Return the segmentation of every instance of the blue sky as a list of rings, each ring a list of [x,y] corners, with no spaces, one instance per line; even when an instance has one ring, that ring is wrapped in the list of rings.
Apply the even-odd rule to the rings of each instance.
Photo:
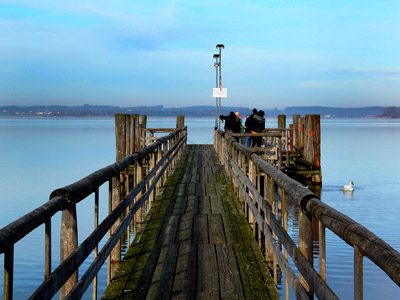
[[[0,105],[22,105],[45,104],[79,105],[83,104],[131,106],[146,105],[182,106],[199,105],[215,105],[211,90],[215,85],[214,52],[216,43],[223,43],[225,48],[222,52],[222,86],[228,88],[228,98],[223,99],[223,105],[267,108],[317,105],[343,107],[354,107],[376,105],[400,105],[400,1],[340,1],[285,1],[271,0],[257,1],[117,1],[46,1],[0,1]]]

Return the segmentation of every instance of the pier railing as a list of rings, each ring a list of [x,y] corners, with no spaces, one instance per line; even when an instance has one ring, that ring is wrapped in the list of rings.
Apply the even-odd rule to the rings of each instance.
[[[14,253],[15,244],[41,225],[45,224],[45,260],[44,281],[32,295],[29,299],[48,299],[52,297],[60,290],[60,299],[76,299],[81,297],[93,281],[93,299],[97,298],[97,274],[108,257],[108,282],[116,269],[121,259],[121,240],[125,238],[129,241],[132,223],[135,228],[141,224],[157,193],[176,163],[186,143],[187,135],[187,128],[182,125],[166,136],[157,138],[157,141],[144,148],[136,149],[133,134],[135,129],[140,129],[137,115],[128,115],[122,118],[125,127],[117,128],[121,123],[116,121],[116,133],[121,132],[128,138],[122,145],[134,153],[124,157],[115,163],[103,168],[72,184],[52,192],[49,201],[24,216],[4,227],[0,231],[0,254],[4,254],[4,282],[3,299],[13,299]],[[78,226],[77,221],[76,204],[83,200],[87,199],[90,195],[94,195],[94,202],[95,230],[78,246],[77,232]],[[51,260],[52,251],[51,230],[52,217],[58,212],[62,212],[60,247],[60,265],[52,271]],[[99,189],[102,185],[108,183],[108,215],[99,225]],[[94,259],[85,273],[78,279],[78,269],[87,258],[94,253]],[[108,240],[99,252],[98,244],[108,232]],[[138,135],[142,140],[147,136],[142,127]],[[117,152],[119,147],[117,138]]]
[[[273,273],[275,282],[277,282],[278,273],[283,271],[285,279],[285,295],[288,300],[290,286],[297,299],[311,299],[314,293],[319,299],[339,299],[326,282],[326,267],[325,234],[326,229],[330,230],[354,249],[354,299],[363,299],[363,257],[366,256],[388,275],[400,287],[400,253],[394,249],[363,226],[319,200],[316,195],[304,186],[265,161],[253,150],[239,143],[232,137],[219,130],[215,130],[214,145],[219,157],[232,181],[234,188],[254,235],[265,255],[265,259]],[[288,232],[288,205],[289,201],[298,207],[300,215],[299,230],[299,237],[297,243],[290,236]],[[313,240],[318,236],[319,254],[319,271],[313,267]],[[296,277],[296,271],[290,267],[294,264],[300,276]]]
[[[258,137],[263,139],[263,145],[259,147],[251,147],[254,151],[258,151],[263,159],[267,161],[271,164],[276,165],[278,169],[282,169],[284,161],[288,165],[291,156],[298,152],[293,147],[293,139],[291,136],[293,132],[293,129],[279,128],[267,128],[261,133],[232,133],[226,134],[240,140],[240,143],[244,144],[244,138],[253,138]]]
[[[288,124],[288,129],[286,126],[286,115],[278,115],[278,121],[277,128],[267,128],[260,132],[244,133],[226,133],[231,136],[241,143],[246,145],[253,139],[257,138],[262,140],[262,145],[256,147],[252,144],[251,148],[258,153],[261,158],[279,169],[296,176],[318,184],[322,183],[322,176],[320,162],[320,143],[321,139],[320,120],[320,115],[307,115],[304,117],[297,115],[292,115],[292,124]]]

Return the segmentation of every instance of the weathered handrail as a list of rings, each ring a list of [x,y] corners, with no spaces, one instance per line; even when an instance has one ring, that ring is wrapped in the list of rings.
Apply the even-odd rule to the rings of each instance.
[[[106,167],[96,171],[84,178],[70,185],[56,190],[51,193],[49,201],[29,213],[0,229],[0,254],[4,253],[6,249],[17,242],[45,222],[48,218],[72,205],[84,199],[91,194],[95,192],[96,188],[115,176],[132,164],[151,153],[161,144],[171,138],[172,134],[163,137],[152,145],[140,150],[136,153],[125,158]],[[181,132],[184,129],[180,129],[175,132]]]
[[[9,224],[3,227],[0,231],[0,254],[4,253],[11,247],[28,234],[41,225],[45,223],[46,220],[50,218],[55,214],[60,211],[67,206],[67,201],[61,197],[57,197],[37,208]]]
[[[160,178],[165,177],[165,171],[170,170],[176,162],[175,157],[180,154],[187,138],[187,128],[185,127],[158,139],[158,141],[147,147],[140,149],[135,153],[124,158],[119,161],[99,170],[72,184],[52,192],[49,201],[21,218],[0,229],[0,254],[4,253],[5,284],[3,294],[3,299],[12,299],[13,287],[13,259],[14,245],[40,225],[46,224],[46,259],[45,274],[46,279],[30,298],[33,299],[51,298],[64,284],[93,251],[103,237],[120,217],[124,219],[117,229],[113,229],[113,233],[109,240],[98,255],[96,249],[94,262],[72,291],[66,290],[65,295],[70,292],[67,296],[71,299],[75,299],[77,295],[82,296],[85,291],[114,247],[120,240],[123,234],[129,225],[133,217],[149,198],[159,184]],[[78,203],[94,193],[97,199],[99,187],[106,182],[110,182],[110,193],[112,192],[111,181],[115,179],[120,180],[121,176],[127,176],[130,166],[142,163],[147,160],[149,164],[145,178],[135,184],[126,197],[112,211],[84,242],[51,273],[50,259],[51,255],[50,239],[51,233],[51,217],[60,211],[66,211],[74,207]],[[129,206],[132,207],[124,218],[124,214]]]
[[[269,242],[265,249],[266,261],[273,252],[272,260],[278,262],[298,299],[304,299],[306,291],[308,295],[315,293],[319,299],[337,299],[337,297],[325,282],[326,275],[325,240],[325,228],[329,229],[355,249],[355,299],[362,299],[362,257],[366,256],[370,259],[390,277],[400,287],[400,254],[390,246],[363,226],[319,200],[315,194],[298,182],[278,170],[258,156],[255,151],[240,144],[220,130],[216,130],[214,142],[216,150],[231,177],[239,195],[239,199],[243,202],[245,213],[256,237],[260,243],[264,239]],[[283,213],[285,219],[285,205],[287,209],[287,195],[300,209],[299,248],[285,230],[285,222],[280,214],[276,212],[276,206],[283,206]],[[320,269],[319,274],[312,266],[313,232],[312,217],[319,221],[320,257]],[[287,265],[288,254],[290,255],[301,275],[299,280]],[[264,180],[264,191],[260,191],[260,180]],[[282,251],[276,244],[283,245],[285,251],[283,256]],[[275,187],[278,187],[278,199],[276,199]]]

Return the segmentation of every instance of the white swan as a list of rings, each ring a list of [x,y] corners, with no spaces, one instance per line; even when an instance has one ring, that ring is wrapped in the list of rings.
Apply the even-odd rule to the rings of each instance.
[[[354,182],[352,181],[350,181],[348,185],[344,185],[343,190],[344,191],[351,191],[355,190],[353,188]]]

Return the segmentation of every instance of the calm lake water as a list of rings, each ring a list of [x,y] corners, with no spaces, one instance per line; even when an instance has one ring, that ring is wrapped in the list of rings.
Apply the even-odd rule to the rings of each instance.
[[[44,203],[54,189],[70,184],[99,169],[114,162],[115,154],[114,119],[67,119],[45,118],[0,118],[0,228]],[[396,158],[400,147],[400,120],[368,119],[323,119],[321,123],[322,159],[323,182],[321,196],[323,201],[365,226],[400,252],[400,161]],[[43,225],[15,246],[15,256],[14,295],[15,299],[26,299],[42,281],[44,266],[44,228]],[[353,249],[327,230],[327,280],[337,295],[342,299],[353,299]],[[381,271],[365,258],[364,263],[364,299],[391,299],[400,298],[400,289]],[[185,122],[188,127],[189,143],[212,143],[215,119],[186,118]],[[89,199],[78,205],[79,240],[80,242],[93,230],[93,201]],[[53,266],[58,265],[59,251],[58,247],[60,215],[53,217]],[[175,127],[175,118],[148,118],[148,128]],[[107,208],[106,186],[100,195],[100,219],[104,218]],[[355,191],[348,195],[340,189],[351,180],[355,182]],[[105,269],[99,277],[99,296],[105,290]],[[276,127],[277,119],[267,119],[267,127]],[[291,229],[296,236],[296,222],[295,217]],[[0,288],[2,292],[3,272],[0,272]],[[81,275],[88,266],[87,262],[80,270]],[[90,289],[84,299],[91,299]],[[3,258],[1,254],[0,267],[3,268]]]

